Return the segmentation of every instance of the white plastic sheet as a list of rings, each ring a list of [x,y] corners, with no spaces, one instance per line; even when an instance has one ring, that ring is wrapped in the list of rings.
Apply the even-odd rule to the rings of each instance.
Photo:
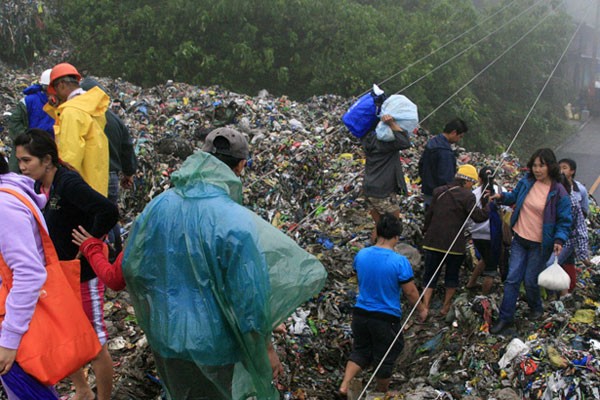
[[[514,359],[518,356],[526,354],[530,351],[530,347],[523,342],[519,338],[514,338],[509,344],[505,353],[502,357],[498,363],[500,368],[504,368]]]

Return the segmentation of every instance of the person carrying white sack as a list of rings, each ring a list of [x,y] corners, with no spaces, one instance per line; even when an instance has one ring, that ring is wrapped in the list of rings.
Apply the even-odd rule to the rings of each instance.
[[[518,299],[520,284],[524,282],[527,301],[530,308],[529,320],[539,319],[543,314],[543,309],[538,282],[538,277],[551,253],[559,254],[570,233],[572,224],[571,203],[567,192],[561,182],[560,169],[554,153],[551,149],[543,148],[535,151],[527,165],[529,172],[518,183],[513,191],[500,193],[490,196],[490,200],[498,200],[505,205],[516,205],[511,220],[511,226],[514,232],[507,278],[504,284],[504,293],[498,320],[490,330],[491,334],[498,334],[513,323]]]
[[[381,116],[387,115],[394,119],[394,122],[402,129],[412,134],[418,127],[418,109],[416,105],[404,95],[392,95],[383,102],[381,109]],[[382,119],[377,125],[375,131],[378,139],[385,142],[389,142],[394,140],[393,130],[391,125],[386,122]]]

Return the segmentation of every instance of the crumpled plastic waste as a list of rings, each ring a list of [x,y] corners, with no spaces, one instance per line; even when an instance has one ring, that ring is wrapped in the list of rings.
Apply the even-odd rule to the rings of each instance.
[[[552,346],[548,346],[547,351],[550,363],[556,368],[565,368],[569,365],[568,360],[561,356],[557,349]]]
[[[571,318],[571,322],[576,323],[588,324],[592,324],[594,322],[595,316],[595,310],[585,309],[581,309],[583,310],[578,310],[576,311],[574,316]]]
[[[518,356],[526,354],[530,351],[530,347],[518,338],[514,338],[508,345],[504,354],[498,362],[500,368],[506,368],[510,362]]]
[[[205,87],[174,82],[143,88],[119,79],[97,78],[111,93],[115,110],[130,128],[139,165],[134,190],[121,191],[119,202],[122,217],[123,237],[127,237],[132,221],[149,200],[170,187],[172,174],[179,169],[187,152],[201,147],[205,137],[215,127],[229,125],[245,133],[251,144],[251,156],[243,176],[245,205],[293,238],[326,266],[330,278],[321,294],[301,307],[297,330],[293,316],[286,321],[288,332],[274,335],[275,344],[286,371],[279,383],[282,393],[289,393],[290,400],[328,399],[341,379],[352,343],[351,322],[357,287],[352,261],[357,251],[370,244],[370,234],[374,226],[361,192],[364,169],[364,154],[359,142],[343,128],[340,119],[353,100],[333,95],[316,96],[301,102],[263,91],[257,96],[236,93],[219,86]],[[447,321],[436,317],[440,297],[436,291],[427,324],[408,324],[404,334],[405,346],[392,379],[392,389],[411,399],[413,393],[426,392],[434,398],[442,394],[448,398],[497,398],[500,391],[510,398],[538,397],[554,379],[568,398],[595,398],[594,389],[600,386],[600,380],[588,367],[599,369],[598,354],[600,333],[595,324],[570,322],[577,309],[598,309],[592,302],[600,300],[600,270],[582,267],[574,294],[560,299],[565,309],[558,310],[555,303],[545,302],[546,313],[541,321],[527,321],[527,305],[519,301],[516,318],[519,322],[507,337],[491,335],[484,329],[489,313],[496,320],[502,295],[499,284],[488,297],[490,311],[486,312],[482,300],[475,301],[477,293],[467,293],[460,287]],[[110,338],[123,337],[127,344],[123,349],[111,351],[115,365],[115,398],[157,399],[160,393],[154,362],[144,333],[140,330],[126,291],[117,294],[109,292],[109,303],[105,309]],[[417,164],[427,140],[440,130],[440,126],[424,126],[411,135],[412,147],[400,153],[409,194],[400,197],[401,217],[403,225],[402,244],[396,250],[409,258],[419,285],[423,262],[419,250],[422,237],[423,206]],[[537,371],[528,376],[518,367],[522,358],[516,357],[502,369],[497,364],[513,335],[528,343],[534,333],[532,348],[552,346],[569,361],[595,355],[586,367],[554,368],[547,354],[531,354],[538,366]],[[486,164],[495,169],[503,162],[496,179],[509,191],[516,184],[525,165],[512,154],[488,155],[456,148],[457,154],[479,169]],[[0,112],[7,115],[21,98],[21,90],[38,79],[39,71],[17,71],[0,62]],[[589,229],[593,264],[600,265],[600,210],[591,198]],[[37,69],[63,61],[66,53],[53,49]],[[435,351],[415,351],[439,334],[442,328],[446,328]],[[11,147],[4,116],[0,121],[0,138],[9,152]],[[70,387],[59,386],[59,392],[69,393]],[[403,300],[404,316],[410,304]],[[26,8],[30,5],[24,0],[16,0]],[[461,281],[469,275],[461,270]]]
[[[538,366],[536,362],[533,359],[529,358],[524,359],[526,360],[521,361],[520,366],[520,367],[526,375],[530,375],[534,373],[537,370]]]
[[[297,335],[300,335],[304,333],[305,329],[309,328],[307,321],[308,314],[309,316],[311,311],[307,310],[298,309],[297,311],[293,313],[291,317],[294,322],[293,323],[290,332]]]
[[[416,350],[417,354],[427,352],[432,352],[439,348],[439,346],[440,346],[445,333],[446,329],[443,329],[431,339],[426,342]]]

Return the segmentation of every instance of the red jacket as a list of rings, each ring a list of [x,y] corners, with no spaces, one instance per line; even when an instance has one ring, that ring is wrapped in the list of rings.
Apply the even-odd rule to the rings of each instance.
[[[124,289],[126,285],[122,271],[122,264],[123,252],[120,252],[113,264],[109,263],[105,250],[104,251],[105,245],[102,240],[95,238],[90,238],[83,242],[79,249],[86,258],[96,274],[107,286],[113,290],[118,291]]]

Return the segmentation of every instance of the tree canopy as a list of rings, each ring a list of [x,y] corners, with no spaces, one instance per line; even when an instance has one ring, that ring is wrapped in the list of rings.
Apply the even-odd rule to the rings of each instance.
[[[499,60],[431,116],[424,125],[432,131],[440,131],[445,121],[457,115],[468,121],[471,133],[466,140],[466,145],[494,152],[506,145],[517,129],[565,47],[575,26],[553,0],[488,1],[476,7],[471,0],[257,0],[250,2],[231,0],[56,0],[47,2],[54,12],[44,13],[45,23],[54,29],[39,30],[33,25],[29,34],[30,48],[47,49],[57,35],[68,38],[71,44],[68,61],[96,75],[119,77],[144,86],[162,83],[169,79],[205,86],[217,84],[238,92],[253,93],[264,88],[275,94],[284,94],[299,100],[315,95],[328,93],[355,96],[391,76],[382,86],[389,94],[401,91],[419,105],[421,116],[428,115],[534,26],[540,25]],[[567,129],[560,116],[571,90],[561,79],[553,79],[524,130],[528,139],[518,148],[523,154],[547,141],[547,134],[566,135]],[[422,61],[418,61],[464,32],[468,32]],[[31,50],[22,61],[31,62]],[[11,56],[10,50],[5,49],[0,56]],[[11,58],[20,59],[14,50]],[[416,84],[401,90],[418,79]]]

